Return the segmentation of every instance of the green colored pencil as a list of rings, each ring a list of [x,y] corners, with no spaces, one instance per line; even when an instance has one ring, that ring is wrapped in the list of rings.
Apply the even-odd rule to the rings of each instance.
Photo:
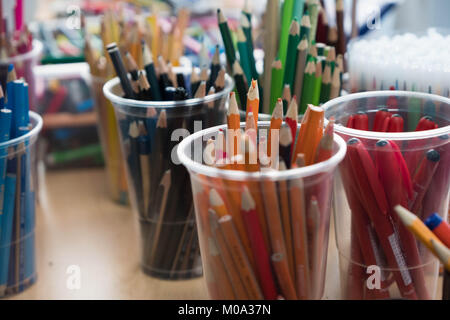
[[[289,32],[288,47],[287,54],[286,63],[284,67],[284,79],[283,84],[288,84],[292,90],[294,87],[294,82],[296,69],[297,57],[297,47],[300,41],[300,34],[299,25],[296,19],[294,19],[291,24]]]
[[[331,74],[335,73],[334,72],[335,67],[336,63],[336,56],[335,49],[334,47],[330,47],[328,52],[326,60],[327,64],[329,64],[331,68]]]
[[[247,82],[250,83],[252,76],[250,65],[249,56],[249,51],[248,53],[249,48],[247,42],[246,37],[242,29],[243,28],[238,28],[237,35],[237,45],[239,53],[240,59],[240,63],[245,75]]]
[[[217,12],[220,32],[222,36],[223,41],[228,64],[230,69],[231,69],[236,59],[235,50],[232,39],[230,30],[228,24],[227,20],[224,16],[220,9],[218,9]]]
[[[235,82],[236,89],[239,97],[241,108],[245,108],[246,104],[247,93],[248,87],[243,71],[237,59],[233,65],[233,75]]]
[[[307,104],[312,103],[313,99],[313,92],[315,80],[315,76],[316,64],[314,58],[310,57],[307,62],[304,73],[303,81],[302,96],[301,94],[299,113],[303,115],[306,110]]]
[[[320,5],[319,0],[308,0],[308,4],[307,5],[310,16],[311,26],[309,36],[310,46],[312,42],[314,39],[315,41],[316,36],[319,8],[320,10]]]
[[[316,63],[316,68],[314,78],[313,94],[311,103],[316,106],[319,105],[320,98],[320,94],[322,81],[322,67],[321,63]]]
[[[421,101],[419,98],[411,97],[408,102],[408,114],[407,118],[408,124],[408,130],[410,131],[414,131],[420,119],[421,115]],[[416,91],[416,87],[414,83],[410,91]]]
[[[289,85],[290,84],[285,84],[283,89],[282,96],[283,110],[283,114],[286,114],[287,111],[291,101],[292,100],[291,89]]]
[[[316,47],[318,56],[326,56],[324,55],[325,47],[326,45],[323,43],[316,43]]]
[[[248,48],[248,57],[251,74],[251,77],[256,80],[258,80],[259,76],[256,69],[256,62],[254,56],[254,50],[251,25],[251,20],[248,20],[248,18],[244,13],[241,17],[241,27],[246,39],[247,44]]]
[[[303,14],[305,0],[296,0],[294,1],[293,12],[293,18],[297,18],[297,20],[300,20],[302,18]]]
[[[339,96],[340,94],[340,86],[341,88],[340,79],[340,73],[339,68],[337,65],[335,68],[335,72],[333,73],[331,85],[330,96],[330,100],[335,98]]]
[[[294,0],[285,0],[283,4],[281,20],[280,40],[279,45],[279,56],[281,60],[283,67],[286,63],[287,48],[288,42],[289,30],[292,19],[292,16],[294,4]]]
[[[300,26],[300,37],[302,40],[304,36],[306,36],[309,42],[309,35],[311,26],[310,17],[308,12],[307,9],[301,19]]]
[[[320,96],[319,103],[323,103],[327,102],[330,98],[331,86],[331,66],[328,64],[326,64],[322,79],[321,87],[320,92]]]
[[[282,80],[283,75],[282,64],[281,60],[277,58],[272,64],[271,73],[271,82],[270,109],[270,113],[272,113],[274,107],[277,100],[277,99],[281,97],[282,89]]]

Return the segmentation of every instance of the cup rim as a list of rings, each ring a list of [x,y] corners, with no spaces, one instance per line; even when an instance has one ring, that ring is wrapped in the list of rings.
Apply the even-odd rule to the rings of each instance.
[[[6,58],[8,59],[0,60],[0,63],[5,64],[15,63],[19,61],[23,61],[37,56],[41,53],[43,49],[43,45],[42,42],[36,39],[33,39],[32,44],[32,50],[29,51],[25,53],[11,57]]]
[[[104,84],[103,88],[103,92],[106,98],[108,98],[115,106],[115,104],[123,106],[132,107],[149,108],[162,109],[174,107],[195,106],[200,105],[200,103],[206,103],[210,102],[215,101],[227,95],[231,92],[234,87],[234,80],[226,72],[225,77],[225,86],[223,90],[217,93],[211,95],[207,95],[203,98],[193,98],[185,100],[177,101],[146,101],[131,99],[124,98],[117,95],[113,93],[112,89],[119,85],[120,81],[118,77],[113,78],[109,80]],[[180,67],[178,67],[173,69],[178,71]]]
[[[43,120],[41,116],[37,113],[33,111],[29,111],[29,115],[31,119],[33,119],[36,123],[36,125],[27,133],[23,135],[7,141],[0,143],[0,149],[4,149],[18,144],[26,140],[26,139],[39,135],[37,134],[41,131],[43,124]]]
[[[180,161],[190,172],[194,172],[198,174],[203,174],[210,177],[219,177],[237,181],[266,179],[277,180],[282,180],[302,178],[313,176],[318,173],[329,171],[329,168],[336,168],[338,164],[342,161],[346,153],[347,146],[344,140],[338,135],[334,134],[334,142],[338,144],[339,149],[332,157],[327,160],[309,166],[281,171],[275,170],[255,172],[249,172],[221,169],[196,162],[184,154],[184,150],[195,140],[209,134],[220,131],[218,129],[226,129],[228,125],[224,124],[202,130],[190,135],[182,140],[177,149],[177,154]],[[270,121],[258,121],[258,125],[266,126],[270,126]],[[240,125],[245,127],[245,122],[241,122]]]
[[[450,133],[450,125],[440,128],[422,131],[402,132],[381,132],[367,131],[356,129],[348,128],[341,124],[336,123],[334,127],[335,133],[338,133],[354,137],[368,139],[375,139],[379,140],[383,139],[390,140],[411,140],[424,139],[441,136]],[[323,105],[326,123],[330,120],[327,115],[327,111],[338,104],[353,101],[363,98],[372,98],[397,96],[398,97],[413,97],[430,100],[450,105],[450,98],[433,94],[411,91],[383,90],[377,91],[370,91],[350,94],[330,100]]]

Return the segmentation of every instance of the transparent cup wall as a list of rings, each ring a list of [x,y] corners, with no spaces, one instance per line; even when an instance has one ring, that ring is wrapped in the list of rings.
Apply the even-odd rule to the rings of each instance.
[[[323,297],[326,269],[333,180],[335,170],[345,154],[345,143],[338,137],[334,144],[332,159],[311,166],[285,171],[278,171],[249,173],[242,171],[219,169],[205,164],[201,158],[209,137],[217,138],[219,128],[227,131],[224,126],[208,129],[190,136],[181,143],[178,151],[180,159],[190,172],[204,271],[210,299],[276,299],[280,297],[287,299],[319,299]],[[243,187],[247,187],[255,204],[253,212],[241,211]],[[220,209],[213,206],[210,201],[211,194],[217,192],[225,206]],[[268,130],[268,122],[259,122],[259,136]]]
[[[36,166],[34,165],[36,157],[36,141],[42,126],[42,118],[34,112],[30,112],[30,119],[32,126],[31,131],[25,135],[0,144],[0,221],[0,298],[22,292],[36,281],[35,227],[35,214],[36,192],[35,186]]]
[[[192,99],[174,102],[162,102],[140,101],[121,98],[122,92],[117,78],[107,82],[104,87],[105,96],[112,102],[115,110],[123,157],[126,166],[129,195],[133,210],[138,218],[141,241],[141,265],[144,272],[155,277],[167,279],[185,279],[202,276],[202,270],[189,177],[187,170],[177,161],[175,148],[181,139],[196,130],[224,123],[228,104],[228,97],[234,83],[227,75],[225,89],[213,95],[209,95],[202,99]]]
[[[335,132],[347,142],[347,155],[339,167],[339,174],[335,184],[335,216],[336,238],[340,260],[341,287],[343,298],[350,299],[387,299],[391,298],[420,299],[435,299],[439,270],[438,260],[404,226],[393,209],[396,204],[402,204],[423,220],[436,211],[442,218],[447,219],[449,199],[450,164],[450,100],[443,97],[421,93],[394,91],[379,91],[354,94],[332,100],[324,105],[326,119],[334,117],[336,121]],[[397,133],[372,132],[345,128],[348,118],[359,111],[367,112],[370,129],[374,125],[376,111],[381,107],[388,108],[391,113],[401,115],[404,121],[405,132]],[[440,129],[425,131],[414,131],[421,116],[430,115]]]

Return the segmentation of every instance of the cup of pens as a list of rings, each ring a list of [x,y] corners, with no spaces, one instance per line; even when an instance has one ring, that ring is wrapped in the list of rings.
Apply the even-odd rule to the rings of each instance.
[[[313,145],[311,139],[303,140],[304,134],[315,132],[315,138],[323,135],[316,130],[321,127],[304,124],[306,130],[302,131],[297,123],[277,129],[273,127],[275,116],[271,121],[257,121],[257,131],[248,127],[255,127],[252,113],[248,113],[247,124],[232,123],[229,115],[228,126],[218,126],[195,133],[182,141],[178,148],[178,156],[190,173],[204,272],[210,299],[290,299],[320,299],[323,295],[327,255],[333,176],[338,164],[344,157],[346,150],[345,142],[329,130],[324,135],[326,143],[317,149],[320,156],[316,158],[309,150],[298,154],[298,158],[291,164],[290,150],[293,146],[291,132],[299,132],[300,145]],[[306,154],[317,160],[305,161]],[[320,122],[320,112],[313,116]]]
[[[132,77],[128,78],[124,69],[117,47],[107,46],[119,77],[108,81],[103,89],[105,95],[113,104],[116,116],[123,156],[126,166],[130,202],[139,222],[141,241],[141,265],[144,272],[151,276],[166,279],[187,279],[202,276],[202,269],[194,213],[191,188],[188,171],[179,162],[176,156],[176,148],[179,140],[198,130],[224,123],[227,109],[228,96],[234,85],[233,80],[222,71],[215,74],[216,80],[194,82],[189,78],[190,71],[185,68],[174,68],[170,70],[177,78],[169,77],[165,66],[159,68],[157,75],[153,63],[145,66],[145,72],[139,70],[137,92],[130,85],[134,81]],[[160,66],[165,64],[160,60]]]
[[[8,80],[6,78],[8,66],[12,63],[14,65],[15,75],[17,79],[21,78],[23,77],[27,82],[29,86],[29,104],[32,108],[36,106],[35,85],[35,76],[33,70],[34,67],[39,64],[40,59],[43,48],[42,44],[39,40],[33,39],[35,40],[28,40],[26,45],[16,49],[16,54],[5,58],[4,59],[0,58],[0,69],[2,86],[4,86]]]
[[[35,188],[34,181],[36,166],[32,165],[36,158],[36,147],[35,143],[42,126],[42,118],[37,114],[31,111],[28,116],[6,108],[0,110],[0,298],[21,292],[33,284],[36,279],[35,252]],[[23,126],[20,122],[28,124]],[[19,109],[18,105],[15,111]]]
[[[373,91],[348,95],[328,102],[324,106],[326,119],[334,118],[336,122],[335,131],[347,142],[347,155],[339,167],[339,175],[335,187],[335,222],[337,246],[339,253],[342,296],[346,299],[435,299],[439,272],[439,262],[413,234],[393,208],[398,205],[405,207],[419,219],[424,221],[433,213],[446,220],[448,212],[450,173],[450,99],[436,95],[404,91]]]

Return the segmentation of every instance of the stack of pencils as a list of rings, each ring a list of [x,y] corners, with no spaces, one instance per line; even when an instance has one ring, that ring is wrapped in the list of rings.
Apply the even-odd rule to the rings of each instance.
[[[216,169],[211,175],[191,172],[191,176],[206,279],[211,299],[320,299],[323,293],[326,263],[333,173],[337,165],[329,164],[325,170],[299,178],[296,173],[303,171],[297,169],[330,160],[336,151],[333,133],[333,120],[324,129],[324,113],[323,108],[309,105],[298,131],[297,108],[295,97],[291,102],[287,113],[284,118],[282,100],[278,99],[269,126],[258,121],[259,99],[257,82],[253,81],[247,96],[246,107],[247,114],[245,125],[239,122],[239,110],[234,92],[230,92],[230,104],[227,116],[227,127],[215,133],[215,140],[210,139],[203,148],[203,163]],[[242,172],[242,179],[228,174]]]
[[[427,270],[430,260],[394,213],[394,206],[400,205],[412,211],[419,219],[423,219],[433,212],[437,212],[443,217],[447,216],[450,178],[449,164],[450,150],[450,142],[448,132],[440,136],[403,139],[398,138],[390,140],[382,139],[357,138],[345,135],[347,142],[347,155],[341,165],[341,176],[351,213],[351,261],[361,261],[364,266],[377,265],[385,269],[380,289],[368,290],[365,281],[368,276],[360,265],[352,263],[348,270],[347,297],[353,299],[386,299],[395,296],[393,288],[397,288],[402,298],[411,299],[431,299],[433,294],[426,279]],[[376,111],[368,112],[361,111],[348,117],[345,124],[349,128],[367,131],[394,133],[407,131],[404,124],[409,116],[408,109],[410,104],[418,102],[419,106],[425,102],[415,97],[390,96],[386,95],[385,104]],[[420,118],[415,130],[420,131],[436,129],[439,123],[444,126],[447,120],[425,115]],[[448,108],[448,104],[443,103],[443,108]],[[437,103],[430,100],[426,103]]]
[[[152,63],[161,55],[164,61],[168,61],[172,65],[179,65],[179,61],[184,51],[184,46],[182,42],[184,31],[189,21],[189,11],[181,9],[176,17],[171,17],[167,21],[158,17],[154,14],[144,17],[136,13],[129,20],[125,20],[123,11],[106,11],[101,20],[101,38],[105,46],[112,42],[117,43],[120,53],[124,57],[126,69],[131,72],[134,81],[136,81],[137,71],[143,69],[154,68],[156,72],[160,69]],[[127,188],[124,163],[120,148],[119,137],[113,108],[110,102],[104,97],[102,89],[105,82],[114,77],[114,69],[110,59],[106,54],[106,46],[103,52],[96,52],[91,41],[91,36],[87,35],[85,41],[85,56],[91,70],[93,95],[96,101],[96,109],[98,117],[98,127],[107,168],[110,192],[114,200],[125,205],[128,201]],[[170,31],[164,32],[162,26],[170,26]],[[150,83],[152,90],[158,85]],[[161,94],[156,94],[155,99],[160,99]]]
[[[295,94],[299,100],[299,114],[305,114],[307,104],[319,105],[340,95],[342,76],[344,70],[343,57],[346,45],[346,38],[343,27],[343,1],[338,0],[336,7],[337,27],[329,28],[327,16],[324,8],[318,0],[290,0],[284,1],[281,13],[281,19],[278,20],[278,1],[269,1],[266,14],[264,48],[265,57],[264,62],[264,85],[259,87],[261,98],[260,112],[271,113],[278,98],[283,95],[288,101]],[[224,45],[228,65],[234,76],[238,95],[242,105],[246,98],[246,90],[250,85],[252,80],[259,80],[253,51],[255,46],[253,42],[251,19],[252,15],[245,8],[242,12],[240,24],[235,33],[236,43],[233,42],[232,32],[223,13],[219,8],[218,12],[218,22]],[[266,88],[263,100],[262,93],[262,88]]]
[[[128,184],[131,189],[130,196],[134,209],[138,212],[141,230],[142,244],[142,266],[145,272],[153,276],[170,279],[187,278],[200,276],[202,272],[189,177],[185,168],[172,157],[172,150],[178,144],[178,140],[186,132],[194,132],[199,126],[208,127],[224,123],[225,119],[227,94],[232,88],[232,80],[226,77],[225,69],[213,62],[209,70],[205,69],[199,74],[194,68],[189,78],[180,68],[169,67],[162,56],[157,57],[157,66],[155,66],[149,47],[144,43],[142,53],[145,71],[132,68],[127,71],[116,43],[108,44],[107,49],[119,79],[121,87],[127,102],[121,103],[112,101],[115,108],[121,138],[122,148],[128,171]],[[135,102],[140,102],[142,106],[136,106]],[[128,62],[131,57],[127,56]]]
[[[11,15],[3,15],[3,1],[0,0],[0,84],[5,87],[9,64],[14,63],[15,70],[17,77],[26,79],[30,88],[29,103],[30,107],[35,109],[34,82],[33,68],[38,62],[40,52],[33,45],[33,37],[24,21],[23,13],[24,7],[22,0],[17,0],[14,12],[14,17]]]
[[[34,210],[35,202],[35,188],[33,178],[32,159],[35,155],[32,146],[37,137],[36,129],[30,137],[19,138],[27,134],[34,128],[30,122],[28,98],[28,85],[23,79],[17,80],[12,63],[8,68],[8,80],[5,88],[6,97],[4,97],[2,88],[0,86],[0,297],[22,291],[34,282],[36,277],[35,262],[34,240],[35,214]],[[7,143],[11,140],[18,138],[21,139],[14,143]]]

